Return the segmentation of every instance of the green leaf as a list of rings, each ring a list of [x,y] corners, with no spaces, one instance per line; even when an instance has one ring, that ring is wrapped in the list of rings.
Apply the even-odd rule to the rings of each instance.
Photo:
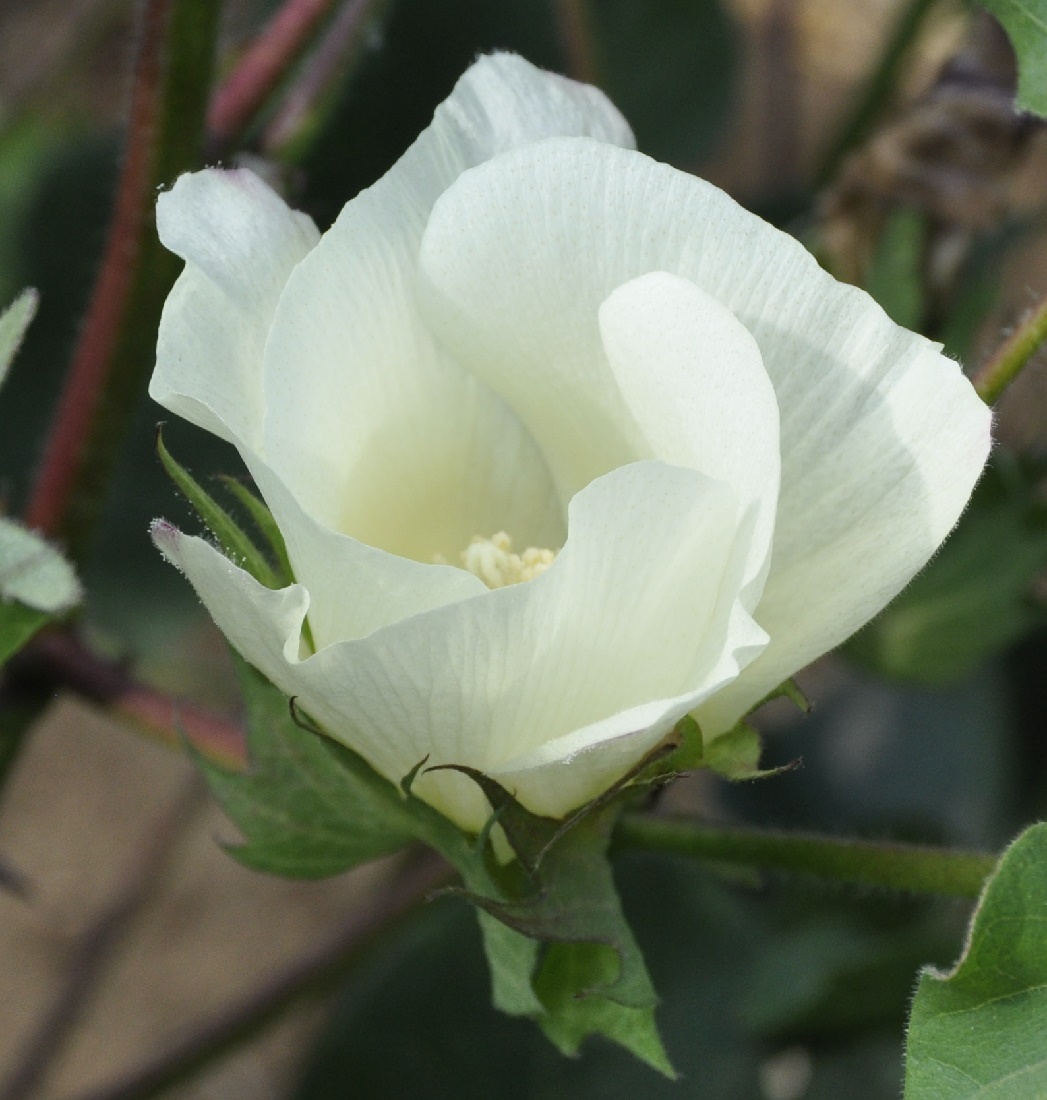
[[[911,1014],[906,1065],[905,1100],[969,1100],[992,1097],[996,1100],[1039,1100],[1047,1094],[1047,829],[1045,823],[1029,828],[1008,848],[987,885],[974,915],[964,955],[951,975],[928,969],[921,974]]]
[[[924,298],[921,269],[926,228],[926,218],[915,210],[899,209],[890,216],[881,235],[867,276],[865,289],[896,323],[910,329],[919,329],[924,315]]]
[[[949,683],[969,673],[980,661],[1015,641],[1045,620],[1045,611],[1032,600],[1034,578],[1047,566],[1047,509],[1036,499],[1033,474],[1024,472],[1005,454],[998,451],[993,464],[983,477],[959,526],[933,561],[892,604],[843,648],[847,656],[881,674],[930,685]]]
[[[244,842],[230,850],[241,863],[256,869],[289,877],[312,878],[328,876],[399,849],[415,839],[421,830],[411,805],[394,786],[353,753],[323,735],[297,724],[286,698],[251,667],[237,659],[247,712],[248,771],[228,772],[193,751],[215,797],[243,834]]]
[[[0,602],[0,666],[17,652],[44,626],[50,621],[52,616],[46,612],[31,608],[17,601]]]
[[[177,487],[188,500],[203,522],[214,535],[227,556],[265,586],[274,589],[282,586],[281,579],[255,545],[230,516],[168,452],[163,442],[162,433],[157,431],[157,451],[163,467]]]
[[[1007,31],[1017,55],[1018,67],[1017,107],[1047,118],[1047,0],[983,0],[983,6],[995,15]]]
[[[38,293],[32,289],[26,289],[0,315],[0,387],[2,385],[12,361],[21,343],[38,306]]]

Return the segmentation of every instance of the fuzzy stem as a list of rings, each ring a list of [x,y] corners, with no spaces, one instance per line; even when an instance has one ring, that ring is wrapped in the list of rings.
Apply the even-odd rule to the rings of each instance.
[[[125,155],[103,259],[61,397],[53,420],[26,514],[27,525],[64,540],[74,561],[83,564],[116,456],[152,365],[156,329],[162,304],[178,270],[177,260],[163,250],[155,236],[154,211],[156,190],[198,162],[219,5],[191,0],[146,0],[143,11]]]
[[[745,827],[718,827],[691,819],[628,814],[621,818],[614,837],[621,848],[650,850],[766,870],[819,877],[852,884],[912,892],[976,898],[996,862],[995,855],[918,846],[782,832]]]
[[[972,381],[980,397],[989,405],[995,404],[1033,356],[1047,340],[1047,297],[1021,322],[1017,328],[997,349],[976,373]]]

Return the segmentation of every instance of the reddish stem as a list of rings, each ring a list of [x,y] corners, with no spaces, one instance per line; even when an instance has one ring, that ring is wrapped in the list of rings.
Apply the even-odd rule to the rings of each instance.
[[[61,535],[104,391],[134,278],[143,235],[143,223],[150,207],[142,198],[150,185],[154,134],[157,126],[166,29],[173,0],[146,0],[134,81],[126,152],[101,268],[93,288],[81,333],[72,361],[68,378],[55,413],[26,512],[26,524],[51,536]]]
[[[220,86],[212,99],[208,115],[208,128],[212,142],[219,147],[228,145],[243,131],[297,56],[304,50],[318,24],[332,7],[335,0],[286,0],[284,5],[252,43]]]
[[[185,737],[204,755],[221,766],[239,768],[246,766],[246,749],[244,732],[239,724],[192,705],[183,703],[162,692],[140,683],[119,663],[106,660],[91,652],[74,635],[56,630],[39,634],[21,661],[33,663],[43,676],[109,709],[112,714],[130,721],[173,745]]]

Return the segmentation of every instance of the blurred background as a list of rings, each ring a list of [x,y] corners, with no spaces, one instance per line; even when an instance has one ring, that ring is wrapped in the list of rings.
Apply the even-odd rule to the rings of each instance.
[[[276,881],[239,868],[218,846],[234,837],[173,740],[151,739],[70,692],[59,692],[32,727],[5,782],[0,810],[0,861],[17,888],[0,891],[0,1100],[149,1097],[246,1098],[550,1097],[893,1098],[900,1094],[904,1020],[919,966],[956,959],[970,907],[966,904],[748,877],[646,854],[619,860],[620,888],[663,1001],[658,1019],[682,1080],[671,1085],[621,1051],[594,1040],[577,1060],[562,1060],[532,1025],[493,1012],[473,914],[453,898],[413,907],[403,885],[433,872],[408,856],[317,884]],[[600,83],[632,123],[642,151],[713,180],[751,209],[800,237],[835,275],[867,287],[895,319],[938,340],[973,369],[1047,291],[1047,129],[1013,110],[1014,57],[1002,32],[977,6],[946,0],[399,0],[368,4],[332,3],[301,60],[235,139],[212,144],[209,162],[250,164],[323,227],[402,153],[478,51],[512,49],[543,66]],[[1047,381],[1035,362],[1000,403],[997,455],[954,539],[900,600],[855,640],[800,678],[815,710],[804,718],[779,701],[761,715],[771,765],[802,758],[802,766],[773,780],[731,786],[703,775],[676,785],[665,804],[732,821],[995,850],[1047,807],[1044,445],[1047,441]],[[41,291],[40,311],[0,398],[0,510],[21,513],[106,239],[123,152],[137,33],[137,5],[128,0],[0,0],[0,303],[28,284]],[[81,630],[92,647],[155,686],[235,720],[239,700],[224,645],[180,577],[151,548],[146,526],[158,514],[199,530],[154,457],[158,409],[142,395],[84,571],[89,601]],[[217,79],[229,74],[280,5],[262,0],[225,0],[218,42]],[[235,452],[187,425],[170,423],[165,439],[198,476],[242,472]]]

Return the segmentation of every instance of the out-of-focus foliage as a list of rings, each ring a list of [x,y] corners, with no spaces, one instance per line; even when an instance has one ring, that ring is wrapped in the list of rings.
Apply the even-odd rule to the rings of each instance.
[[[926,969],[920,979],[911,1015],[906,1062],[905,1100],[970,1100],[991,1095],[1010,1100],[1039,1100],[1047,1091],[1047,823],[1029,828],[1004,854],[980,901],[962,959],[950,975]]]
[[[80,586],[71,567],[56,549],[17,522],[0,515],[0,665],[16,652],[48,621],[70,610],[81,598]],[[0,316],[0,387],[3,382],[37,308],[37,294],[29,290],[22,293]]]
[[[1019,108],[1047,117],[1047,2],[1043,0],[982,0],[983,5],[998,18],[1007,30],[1018,56],[1019,72],[1016,103]]]
[[[966,675],[979,663],[1047,621],[1047,613],[1035,582],[1047,567],[1047,510],[1036,487],[1038,478],[1007,454],[998,453],[994,464],[984,476],[960,525],[935,559],[893,603],[845,647],[849,656],[881,674],[924,683],[945,683]]]
[[[864,286],[896,323],[912,329],[918,329],[924,312],[924,293],[921,271],[926,226],[923,217],[914,210],[902,208],[894,212],[887,222],[876,249]]]
[[[639,148],[658,159],[685,166],[696,162],[709,152],[728,118],[736,61],[736,44],[733,24],[720,2],[695,3],[690,0],[646,0],[640,5],[631,0],[594,0],[590,5],[597,79],[634,127]]]

